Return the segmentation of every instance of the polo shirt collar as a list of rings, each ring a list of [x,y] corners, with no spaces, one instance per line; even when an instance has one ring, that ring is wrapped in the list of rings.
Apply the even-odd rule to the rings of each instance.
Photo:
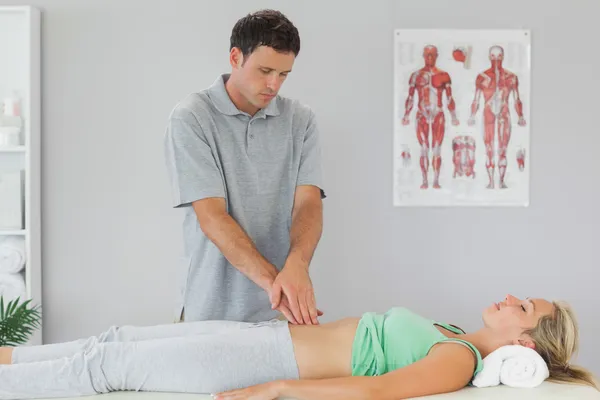
[[[243,114],[248,115],[248,114],[238,109],[232,101],[225,88],[225,84],[231,74],[221,74],[209,88],[208,91],[210,97],[217,110],[223,114],[232,116],[234,115]],[[280,112],[277,103],[278,95],[269,102],[266,108],[262,109],[257,112],[256,117],[277,116]]]

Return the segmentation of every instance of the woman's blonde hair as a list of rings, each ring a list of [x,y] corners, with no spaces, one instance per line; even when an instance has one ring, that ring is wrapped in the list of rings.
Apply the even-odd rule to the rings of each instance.
[[[550,374],[549,381],[590,385],[600,391],[600,389],[591,372],[581,367],[570,364],[570,359],[579,351],[579,330],[576,317],[572,309],[567,303],[560,301],[553,301],[554,310],[552,314],[541,316],[537,326],[525,332],[531,337],[535,344],[537,351],[547,363]]]

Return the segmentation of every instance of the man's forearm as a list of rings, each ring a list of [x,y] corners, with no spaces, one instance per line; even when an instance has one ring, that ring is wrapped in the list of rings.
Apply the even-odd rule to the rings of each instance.
[[[321,237],[323,224],[322,217],[322,204],[319,200],[305,203],[294,210],[292,217],[292,222],[290,230],[290,248],[288,256],[288,260],[294,264],[308,267],[311,261],[318,243]]]
[[[278,382],[279,386],[278,390],[279,396],[287,398],[289,397],[300,400],[367,400],[374,399],[382,400],[377,398],[377,388],[373,377],[355,376],[350,377],[325,379],[320,379],[286,380]]]
[[[259,286],[265,290],[269,289],[279,271],[275,266],[262,256],[251,239],[244,231],[238,223],[227,213],[220,213],[202,222],[202,229],[205,234],[219,249],[228,261],[236,268]]]

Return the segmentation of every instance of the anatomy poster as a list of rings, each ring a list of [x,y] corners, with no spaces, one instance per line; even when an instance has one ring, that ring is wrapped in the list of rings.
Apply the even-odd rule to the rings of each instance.
[[[395,30],[394,38],[394,206],[529,206],[530,103],[530,32],[523,30]]]

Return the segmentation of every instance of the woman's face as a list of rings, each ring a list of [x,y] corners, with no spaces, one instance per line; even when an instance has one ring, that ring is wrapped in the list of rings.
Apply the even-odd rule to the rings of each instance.
[[[541,317],[552,313],[553,309],[552,303],[546,300],[538,298],[534,298],[520,299],[511,295],[507,295],[503,301],[494,304],[483,311],[483,320],[486,327],[490,328],[514,338],[520,337],[524,330],[530,329],[535,327]]]

